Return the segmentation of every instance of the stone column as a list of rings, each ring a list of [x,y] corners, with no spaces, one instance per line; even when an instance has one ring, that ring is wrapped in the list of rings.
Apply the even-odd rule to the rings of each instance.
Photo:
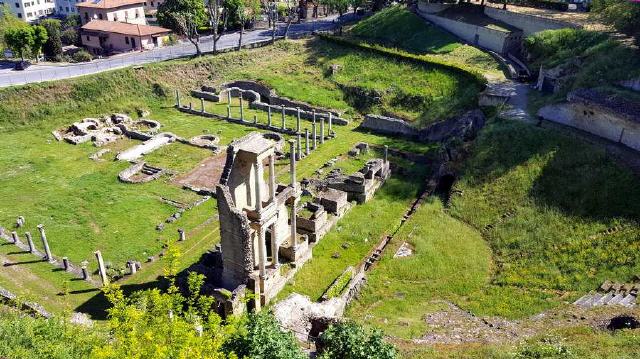
[[[109,280],[107,276],[105,267],[103,259],[100,251],[99,250],[94,252],[98,262],[99,275],[100,275],[103,286],[105,286],[109,284]]]
[[[291,181],[291,185],[295,190],[296,184],[296,156],[295,141],[293,140],[289,140],[290,148],[290,167]]]
[[[30,232],[25,232],[25,237],[27,238],[28,246],[29,244],[29,249],[30,253],[34,253],[35,251],[35,246]]]
[[[388,161],[388,145],[385,145],[384,148],[384,163],[385,165]]]
[[[87,267],[88,263],[87,261],[82,261],[81,263],[81,267],[82,275],[84,280],[89,280],[90,277],[89,274]]]
[[[137,270],[137,267],[135,261],[128,261],[127,264],[129,268],[130,272],[130,275],[132,275],[136,274]]]
[[[272,110],[270,105],[268,105],[268,126],[271,127],[272,123]]]
[[[23,216],[19,216],[17,219],[17,226],[18,228],[23,227],[26,223],[25,218]]]
[[[231,90],[227,90],[227,96],[228,106],[230,106],[232,101]]]
[[[332,117],[333,115],[330,111],[328,118],[328,131],[330,137],[332,133]]]
[[[44,227],[41,223],[37,227],[40,233],[41,239],[42,240],[45,251],[45,255],[44,259],[49,262],[54,262],[53,256],[52,256],[46,236],[45,232]]]
[[[239,96],[240,104],[240,117],[241,121],[244,121],[244,116],[243,101],[242,92],[240,92],[240,98]]]
[[[275,155],[273,154],[269,156],[269,181],[270,199],[271,201],[275,201],[276,192],[275,173]]]
[[[257,116],[258,115],[254,114],[253,121],[254,124],[257,124],[258,123]]]
[[[12,243],[14,244],[18,244],[19,240],[19,239],[18,235],[16,231],[12,231],[11,233],[11,237],[13,242]]]
[[[229,106],[227,106],[227,119],[231,119],[231,107]]]
[[[315,120],[312,125],[312,142],[313,142],[312,146],[312,150],[316,150],[317,146],[317,136],[316,125]]]
[[[186,239],[185,233],[184,229],[180,228],[177,231],[179,235],[179,241],[185,241]]]
[[[66,271],[70,271],[71,269],[70,264],[67,256],[62,258],[63,266],[64,270]]]
[[[205,108],[204,99],[202,98],[200,98],[201,106],[201,112],[203,113],[205,112]]]
[[[309,132],[308,128],[306,128],[305,131],[305,154],[307,157],[310,153],[309,133]]]
[[[297,233],[296,226],[297,228],[296,217],[297,207],[296,200],[294,199],[292,204],[291,211],[291,226],[290,230],[291,242],[293,244],[294,250],[297,246]]]
[[[264,279],[266,274],[265,264],[266,258],[266,249],[265,236],[265,232],[263,228],[259,228],[258,233],[259,236],[258,241],[259,241],[258,246],[259,262],[258,264],[260,276],[261,279]],[[262,290],[265,288],[261,288]]]
[[[193,107],[192,102],[189,102],[189,110],[193,110]]]
[[[316,121],[316,112],[314,108],[312,111],[312,120],[314,124]]]
[[[179,108],[181,107],[180,101],[180,97],[179,92],[178,90],[175,90],[176,98],[176,107]]]
[[[261,164],[257,160],[255,164],[254,163],[255,168],[254,179],[256,202],[256,212],[260,212],[262,210],[261,191],[261,187],[260,189],[262,174],[260,170],[261,166]]]
[[[296,108],[297,112],[297,117],[296,128],[296,132],[300,133],[301,129],[301,111],[299,107]]]
[[[279,247],[276,239],[276,235],[275,224],[271,226],[271,240],[272,262],[272,267],[276,270],[279,266],[279,256],[278,247]]]
[[[320,128],[320,143],[323,144],[324,144],[325,131],[325,118],[323,117],[321,117]]]
[[[300,160],[302,155],[302,146],[301,139],[301,135],[298,131],[297,135],[297,139],[296,141],[297,145],[296,160]]]
[[[282,124],[281,128],[284,130],[286,130],[286,109],[284,105],[283,105],[281,110],[282,114]]]

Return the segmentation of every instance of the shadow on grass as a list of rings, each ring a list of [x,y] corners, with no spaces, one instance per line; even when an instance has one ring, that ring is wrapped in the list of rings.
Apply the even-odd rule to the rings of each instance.
[[[528,197],[540,207],[552,207],[569,216],[576,216],[593,220],[609,220],[622,217],[634,221],[640,218],[640,187],[631,171],[620,167],[606,155],[605,151],[578,139],[562,134],[524,124],[502,120],[491,120],[474,144],[471,150],[472,156],[465,164],[461,176],[475,187],[480,187],[508,174],[513,171],[519,172],[513,176],[527,176],[534,182],[528,190]]]

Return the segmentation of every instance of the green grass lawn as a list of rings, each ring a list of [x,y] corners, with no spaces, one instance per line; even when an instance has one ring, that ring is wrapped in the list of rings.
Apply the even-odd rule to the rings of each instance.
[[[372,199],[364,204],[353,207],[338,223],[333,230],[320,240],[313,250],[313,258],[303,266],[290,283],[288,283],[278,297],[283,299],[289,294],[295,292],[310,296],[313,300],[317,300],[334,280],[349,266],[357,266],[364,258],[379,242],[383,236],[393,233],[400,223],[402,217],[410,205],[416,198],[423,184],[428,169],[424,166],[416,165],[407,168],[407,173],[393,175],[378,191]],[[338,254],[339,258],[333,258],[334,253]]]
[[[427,22],[403,6],[396,5],[387,8],[359,22],[350,29],[349,35],[363,39],[376,41],[389,47],[396,47],[420,54],[432,53],[448,53],[462,45],[456,37]]]
[[[493,250],[496,263],[496,275],[493,282],[500,285],[555,291],[576,291],[575,295],[592,290],[606,279],[625,281],[640,271],[638,251],[640,244],[640,228],[637,221],[640,216],[640,188],[635,177],[628,171],[617,166],[601,149],[590,146],[579,140],[547,130],[517,123],[500,121],[492,123],[484,131],[472,149],[473,155],[464,166],[461,179],[455,187],[464,193],[452,199],[451,214],[480,230],[489,224],[494,224],[494,228],[483,233]],[[611,227],[619,227],[620,231],[605,236],[601,233]],[[508,212],[514,214],[500,221],[501,216]]]

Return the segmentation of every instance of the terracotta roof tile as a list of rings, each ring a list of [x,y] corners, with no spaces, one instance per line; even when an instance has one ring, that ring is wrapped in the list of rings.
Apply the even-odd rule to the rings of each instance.
[[[91,31],[95,31],[135,36],[144,36],[162,34],[171,32],[171,30],[156,26],[143,25],[103,20],[93,20],[81,27],[82,30]]]

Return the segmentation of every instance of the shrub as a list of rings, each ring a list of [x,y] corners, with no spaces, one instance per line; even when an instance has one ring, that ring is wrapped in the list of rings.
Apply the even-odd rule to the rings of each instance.
[[[318,339],[317,345],[321,359],[338,358],[363,359],[392,359],[397,357],[397,353],[394,346],[384,341],[381,330],[374,330],[368,335],[362,327],[352,321],[330,326]]]
[[[73,54],[72,58],[74,62],[90,62],[93,58],[93,57],[90,53],[85,50],[81,50]]]
[[[60,35],[62,43],[66,45],[78,45],[80,44],[78,32],[73,28],[66,28]]]
[[[176,44],[178,40],[176,35],[172,33],[165,37],[163,41],[163,46],[171,46]]]

